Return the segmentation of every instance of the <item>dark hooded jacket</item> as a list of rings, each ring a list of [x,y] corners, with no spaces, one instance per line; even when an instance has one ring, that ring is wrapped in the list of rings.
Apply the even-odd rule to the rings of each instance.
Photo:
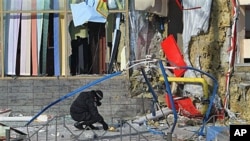
[[[99,113],[97,107],[97,105],[95,101],[95,93],[92,91],[86,91],[88,92],[83,92],[79,94],[79,95],[73,102],[70,108],[70,113],[72,118],[76,121],[85,121],[85,123],[90,124],[96,123],[97,122],[101,123],[105,120],[103,118]]]

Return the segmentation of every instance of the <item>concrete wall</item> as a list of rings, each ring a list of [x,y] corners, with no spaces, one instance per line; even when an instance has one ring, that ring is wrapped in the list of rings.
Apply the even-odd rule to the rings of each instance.
[[[57,78],[35,79],[27,79],[21,78],[4,80],[0,80],[0,108],[12,108],[12,114],[16,115],[21,114],[25,116],[32,116],[39,112],[43,108],[60,97],[61,97],[74,90],[80,88],[80,87],[101,77],[92,77],[84,76],[86,77],[63,78],[55,79]],[[93,89],[101,89],[104,93],[104,98],[102,101],[102,105],[99,109],[102,114],[106,120],[110,120],[113,117],[132,117],[144,112],[143,111],[145,102],[141,99],[133,99],[129,98],[129,81],[125,78],[127,77],[119,76],[102,82],[90,88]],[[77,95],[77,94],[53,106],[44,112],[44,114],[55,115],[65,115],[69,114],[69,108],[72,101]]]

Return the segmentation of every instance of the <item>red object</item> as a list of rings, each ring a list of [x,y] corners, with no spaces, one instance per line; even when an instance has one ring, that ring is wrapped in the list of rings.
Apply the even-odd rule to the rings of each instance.
[[[195,106],[194,106],[192,101],[191,98],[187,97],[173,97],[174,99],[174,104],[177,112],[181,115],[191,118],[197,117],[201,117],[203,116],[199,110],[197,110]],[[172,108],[169,98],[168,94],[165,94],[165,98],[167,106],[171,109],[172,109]]]
[[[172,108],[168,94],[165,94],[165,100],[168,108],[172,109]],[[178,109],[179,108],[178,104],[174,101],[175,107],[178,112],[177,108]],[[173,96],[173,100],[174,99],[177,97]]]
[[[182,5],[180,0],[176,0],[176,3],[180,9],[181,10],[191,10],[201,8],[200,6],[198,7],[186,8],[184,9]]]
[[[221,110],[217,110],[217,115],[219,116],[217,116],[219,120],[224,120],[225,118],[225,113],[224,109],[219,109]]]
[[[163,50],[165,54],[166,59],[168,60],[171,66],[181,67],[185,67],[186,65],[186,64],[177,44],[173,35],[169,35],[166,39],[165,38],[161,44]],[[176,77],[181,77],[185,73],[186,69],[174,69],[173,71]]]
[[[181,4],[180,0],[176,0],[176,3],[181,10],[183,10],[183,6]]]

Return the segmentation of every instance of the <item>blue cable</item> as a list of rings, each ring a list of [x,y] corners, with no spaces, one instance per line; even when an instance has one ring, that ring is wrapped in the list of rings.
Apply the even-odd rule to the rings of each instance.
[[[78,93],[86,89],[99,83],[108,79],[111,79],[112,77],[120,75],[123,72],[117,71],[119,72],[116,72],[112,74],[107,75],[101,78],[91,82],[71,92],[61,97],[48,105],[39,112],[33,117],[32,118],[29,122],[28,120],[28,123],[26,123],[26,127],[27,126],[32,122],[40,115],[44,112],[49,108],[54,105]]]
[[[163,76],[165,81],[166,91],[169,96],[170,102],[174,116],[174,122],[171,130],[171,134],[172,132],[173,134],[177,121],[178,118],[176,110],[174,103],[174,101],[172,95],[171,90],[167,77],[167,75],[164,68],[161,60],[160,59],[159,63],[162,73]]]
[[[148,128],[148,131],[155,135],[164,135],[166,134],[162,131],[156,130],[157,129]]]
[[[142,73],[147,85],[148,85],[149,90],[151,93],[153,97],[153,101],[151,109],[152,115],[155,116],[156,114],[155,108],[154,107],[157,102],[158,104],[158,98],[154,90],[153,89],[152,85],[151,84],[148,79],[144,69],[142,67],[141,69]]]
[[[149,81],[147,77],[144,69],[142,67],[141,69],[142,73],[147,85],[148,85],[150,91],[153,97],[154,101],[154,102],[158,103],[158,98],[154,90],[153,89],[153,88]]]
[[[158,135],[164,135],[166,134],[162,131],[156,129],[150,128],[146,122],[145,120],[144,123],[145,127],[146,126],[148,131],[153,134]]]

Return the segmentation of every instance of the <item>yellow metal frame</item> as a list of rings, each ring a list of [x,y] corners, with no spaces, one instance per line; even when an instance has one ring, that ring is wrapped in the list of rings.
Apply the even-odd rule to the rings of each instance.
[[[192,83],[198,83],[202,84],[203,88],[203,89],[204,96],[207,100],[209,96],[208,91],[208,85],[207,81],[203,78],[193,78],[177,77],[167,77],[168,81],[171,82],[177,82]],[[204,106],[202,108],[201,112],[203,115],[206,111],[208,107],[208,104],[204,104]],[[165,81],[163,77],[161,77],[158,79],[162,82],[164,82]]]

